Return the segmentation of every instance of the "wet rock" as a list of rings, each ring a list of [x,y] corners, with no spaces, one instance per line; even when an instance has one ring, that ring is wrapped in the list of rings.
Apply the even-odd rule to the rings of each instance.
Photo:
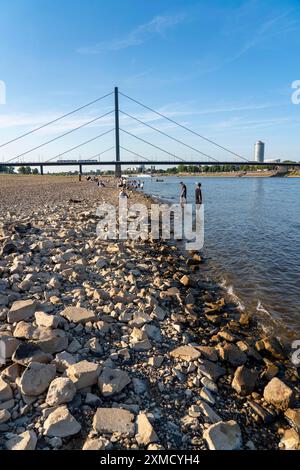
[[[44,352],[37,346],[35,344],[22,342],[17,349],[13,355],[12,360],[17,363],[26,367],[32,362],[45,363],[49,363],[54,358],[49,354]]]
[[[11,399],[12,399],[13,396],[11,388],[9,384],[5,381],[4,381],[2,377],[0,375],[0,402],[5,402]]]
[[[269,403],[275,406],[277,409],[285,411],[294,403],[294,394],[292,389],[279,379],[275,377],[268,383],[264,390],[264,399]]]
[[[93,428],[100,433],[106,433],[110,434],[114,433],[118,433],[126,435],[130,437],[134,435],[135,431],[134,419],[134,415],[131,413],[129,411],[117,408],[98,408],[94,416],[93,423]]]
[[[156,433],[146,414],[143,413],[138,415],[137,420],[137,433],[135,437],[139,445],[141,445],[145,446],[151,443],[157,442],[158,438]]]
[[[76,323],[82,323],[91,322],[89,321],[95,320],[96,316],[95,316],[94,312],[91,311],[84,308],[76,307],[68,307],[61,312],[60,311],[60,315],[66,318],[69,322]]]
[[[119,369],[114,369],[107,367],[103,369],[103,370],[98,380],[98,384],[102,395],[108,397],[120,393],[131,381],[131,380],[127,372],[123,371]]]
[[[300,433],[300,408],[296,409],[289,409],[291,408],[287,409],[285,413],[285,417],[292,426]]]
[[[26,369],[22,375],[20,382],[21,391],[25,395],[33,396],[37,396],[41,394],[46,391],[52,381],[55,377],[56,373],[56,369],[55,365],[51,364],[43,364],[35,362],[32,362]]]
[[[30,430],[31,431],[26,431],[17,436],[14,437],[6,442],[6,447],[8,450],[21,451],[30,451],[35,450],[37,442],[37,437],[34,431]]]
[[[44,424],[44,435],[52,437],[61,437],[61,438],[74,435],[80,432],[81,428],[80,424],[71,414],[66,406],[61,406],[55,410],[49,415]]]
[[[70,378],[75,385],[77,390],[79,390],[93,385],[97,383],[98,378],[100,371],[100,365],[95,363],[84,360],[73,365],[69,367],[66,371],[67,376]]]
[[[173,358],[177,358],[181,359],[185,361],[193,361],[199,358],[201,354],[200,352],[191,346],[185,345],[187,346],[181,346],[170,352],[170,356]]]
[[[221,422],[211,425],[208,429],[203,432],[203,437],[207,443],[210,450],[237,450],[241,449],[242,445],[242,437],[240,427],[235,421],[231,420],[226,422]]]
[[[258,373],[244,366],[239,366],[235,372],[234,377],[232,383],[232,388],[239,394],[244,396],[249,395],[253,391],[257,381],[258,377]]]
[[[61,377],[53,380],[50,385],[49,388],[46,399],[46,403],[50,406],[57,406],[66,403],[71,402],[76,394],[76,388],[73,382],[67,378]]]
[[[7,320],[9,323],[13,323],[17,322],[31,318],[34,314],[36,307],[36,301],[34,300],[29,299],[27,300],[22,300],[14,302],[7,316]]]

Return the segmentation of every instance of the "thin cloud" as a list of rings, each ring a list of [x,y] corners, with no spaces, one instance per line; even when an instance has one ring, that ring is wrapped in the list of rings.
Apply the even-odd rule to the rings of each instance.
[[[168,30],[176,26],[185,20],[185,15],[181,14],[176,15],[160,15],[155,17],[147,23],[140,25],[123,38],[110,41],[103,41],[95,45],[80,48],[76,51],[81,54],[87,54],[91,55],[96,54],[100,54],[107,51],[117,51],[131,47],[140,45],[151,38],[154,35],[163,35]]]

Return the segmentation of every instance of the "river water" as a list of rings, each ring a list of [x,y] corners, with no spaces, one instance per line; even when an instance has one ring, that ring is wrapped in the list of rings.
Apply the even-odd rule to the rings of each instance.
[[[300,180],[296,178],[273,178],[259,177],[255,178],[221,177],[164,177],[158,181],[155,177],[144,179],[144,192],[171,202],[178,202],[180,189],[179,184],[183,180],[187,186],[188,203],[194,202],[195,183],[201,181],[205,213],[205,241],[202,253],[205,259],[205,270],[209,271],[214,279],[224,287],[240,306],[244,310],[260,317],[262,325],[274,333],[286,338],[300,338]]]

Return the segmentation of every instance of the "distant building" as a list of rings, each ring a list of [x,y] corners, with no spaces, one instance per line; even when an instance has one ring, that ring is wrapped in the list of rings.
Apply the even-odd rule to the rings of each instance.
[[[257,141],[255,145],[255,161],[260,163],[264,163],[264,162],[265,144],[261,141]]]
[[[268,159],[270,160],[265,160],[266,165],[268,163],[279,163],[282,161],[279,159]]]

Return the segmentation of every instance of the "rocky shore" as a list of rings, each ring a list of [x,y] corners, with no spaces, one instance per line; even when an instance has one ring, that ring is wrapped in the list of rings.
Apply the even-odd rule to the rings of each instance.
[[[300,434],[299,374],[290,360],[290,352],[285,350],[277,338],[261,336],[254,319],[231,304],[220,290],[201,278],[202,260],[197,252],[184,256],[176,245],[159,241],[103,241],[96,237],[96,209],[101,202],[117,204],[118,192],[112,179],[108,183],[109,187],[99,188],[88,182],[79,183],[73,177],[0,177],[0,344],[6,355],[5,364],[0,365],[0,450],[67,449],[99,450],[108,449],[181,449],[300,449]],[[129,202],[151,202],[148,198],[138,193],[131,193]]]

